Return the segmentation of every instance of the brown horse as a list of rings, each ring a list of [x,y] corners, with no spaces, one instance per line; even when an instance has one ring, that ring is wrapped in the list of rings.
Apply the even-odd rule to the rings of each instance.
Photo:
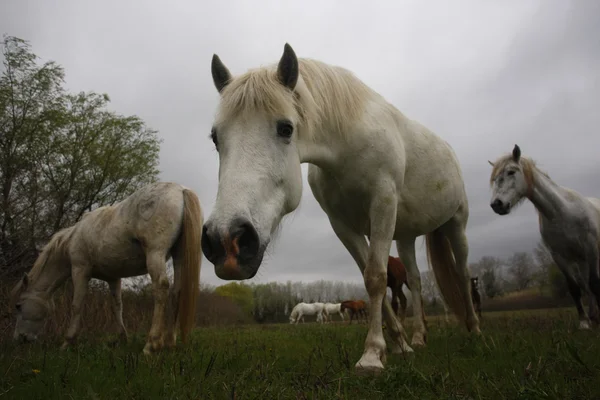
[[[360,315],[364,316],[365,321],[367,321],[366,303],[362,300],[352,301],[354,300],[342,301],[340,306],[341,312],[344,312],[346,309],[349,310],[350,316],[349,324],[351,323],[355,315],[357,315],[357,322],[359,321]]]
[[[392,291],[392,306],[394,313],[400,317],[403,324],[406,316],[407,300],[405,295],[402,290],[402,286],[405,285],[410,290],[408,282],[406,269],[400,258],[396,257],[388,256],[387,275],[387,285]],[[398,310],[398,300],[399,298],[401,309],[399,315]],[[426,323],[424,310],[422,308],[423,321]]]
[[[471,284],[471,293],[472,301],[476,311],[479,316],[480,320],[482,318],[481,313],[481,298],[480,294],[478,290],[478,277],[473,277],[475,278],[470,278]]]

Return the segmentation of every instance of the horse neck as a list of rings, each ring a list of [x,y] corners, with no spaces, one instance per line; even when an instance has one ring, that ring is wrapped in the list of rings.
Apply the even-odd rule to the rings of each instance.
[[[32,292],[43,298],[48,298],[71,276],[71,264],[69,258],[66,256],[61,256],[57,254],[51,254],[39,274],[33,281],[31,284],[31,288]]]
[[[533,182],[529,184],[529,188],[527,197],[534,205],[539,213],[547,219],[552,219],[555,215],[560,214],[565,207],[565,200],[563,196],[564,190],[561,186],[558,185],[548,177],[533,168],[532,174]]]

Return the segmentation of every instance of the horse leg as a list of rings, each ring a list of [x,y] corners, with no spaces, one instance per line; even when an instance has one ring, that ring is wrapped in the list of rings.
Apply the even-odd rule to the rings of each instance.
[[[596,246],[595,251],[591,252],[588,263],[589,265],[589,286],[591,294],[590,296],[589,311],[590,319],[598,325],[600,321],[600,255]]]
[[[398,316],[399,315],[398,308],[399,305],[398,300],[397,288],[393,288],[392,291],[392,298],[391,305],[394,312],[394,315]],[[402,319],[401,322],[403,322]]]
[[[468,251],[469,253],[468,241],[465,232],[466,223],[468,215],[468,211],[461,207],[453,217],[440,228],[446,237],[449,243],[453,253],[455,261],[454,265],[455,273],[459,276],[460,285],[458,289],[466,304],[466,323],[468,331],[477,334],[481,333],[479,326],[479,321],[476,315],[471,296],[471,288],[470,275],[468,269]]]
[[[383,370],[386,359],[386,344],[383,334],[383,310],[387,285],[387,264],[396,224],[397,207],[394,195],[382,190],[373,199],[369,210],[370,222],[369,244],[367,249],[366,262],[363,274],[366,290],[369,296],[368,313],[368,332],[365,342],[363,354],[355,366],[357,372],[362,373],[379,372]],[[390,318],[397,321],[396,317],[392,314]]]
[[[116,322],[117,328],[119,335],[119,340],[123,343],[127,343],[128,339],[128,335],[123,320],[123,314],[122,316],[123,309],[122,296],[121,283],[122,285],[121,279],[115,279],[117,280],[108,281],[109,289],[111,296],[111,306],[114,317]]]
[[[329,217],[330,222],[335,234],[346,248],[357,264],[363,276],[366,268],[367,262],[368,245],[364,236],[357,234],[345,225]],[[388,300],[384,298],[383,303],[383,316],[385,320],[387,331],[392,341],[391,346],[392,353],[397,354],[401,354],[405,352],[413,352],[413,350],[406,341],[406,333],[400,321],[396,318]],[[349,324],[352,322],[355,312],[351,309]]]
[[[584,330],[591,329],[588,316],[583,307],[581,296],[582,295],[580,286],[577,277],[573,274],[580,274],[580,271],[576,265],[570,262],[557,253],[552,253],[553,259],[565,277],[569,291],[577,309],[579,322],[579,329]]]
[[[184,266],[183,255],[179,250],[172,253],[173,265],[173,284],[169,291],[169,296],[165,316],[165,331],[163,337],[164,346],[167,348],[172,348],[176,346],[177,340],[177,325],[179,321],[179,302],[181,287],[181,270]]]
[[[71,311],[71,318],[69,326],[62,349],[65,349],[74,344],[81,328],[81,313],[88,288],[88,284],[90,279],[90,270],[87,266],[79,265],[74,265],[72,269],[73,295]]]
[[[147,269],[152,281],[154,298],[154,308],[152,322],[146,344],[143,350],[144,354],[150,354],[155,351],[160,350],[163,346],[163,339],[165,320],[165,316],[169,292],[169,281],[166,272],[166,258],[164,253],[155,251],[149,253],[146,257]]]
[[[425,346],[427,332],[423,316],[423,309],[421,291],[421,284],[420,273],[416,262],[415,249],[415,237],[407,240],[397,240],[397,251],[402,262],[405,266],[408,284],[411,290],[414,321],[413,326],[414,330],[411,342],[411,346]]]
[[[401,286],[398,293],[398,297],[400,300],[401,312],[400,317],[401,323],[404,324],[406,316],[407,303],[407,299],[403,291]]]

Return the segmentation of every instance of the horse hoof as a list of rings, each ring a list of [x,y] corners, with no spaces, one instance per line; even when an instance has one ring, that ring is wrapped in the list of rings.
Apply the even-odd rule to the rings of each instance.
[[[377,374],[384,370],[385,354],[379,356],[376,351],[370,350],[366,350],[363,354],[360,360],[355,364],[355,368],[356,372],[360,375],[364,375]]]
[[[364,375],[362,376],[371,375],[377,375],[381,373],[384,369],[383,363],[378,359],[371,361],[363,361],[362,357],[361,359],[355,366],[355,370],[358,375]]]
[[[579,329],[582,330],[591,330],[591,328],[588,322],[589,321],[580,321],[579,325]]]
[[[392,354],[401,355],[407,353],[414,353],[414,351],[405,341],[401,341],[403,342],[399,345],[396,343],[391,343],[390,348]]]
[[[415,333],[413,336],[411,343],[411,346],[416,347],[424,347],[426,346],[425,342],[424,335],[420,333]]]

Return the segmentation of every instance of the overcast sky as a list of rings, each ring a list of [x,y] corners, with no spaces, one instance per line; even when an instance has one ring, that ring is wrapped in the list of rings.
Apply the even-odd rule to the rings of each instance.
[[[213,207],[217,189],[218,156],[208,136],[218,100],[209,70],[212,53],[217,53],[234,74],[277,61],[288,41],[299,57],[310,57],[347,68],[410,117],[426,125],[454,147],[462,166],[470,204],[468,231],[471,263],[486,255],[506,257],[517,251],[531,251],[539,239],[536,214],[530,202],[504,218],[494,214],[489,205],[490,196],[488,159],[493,160],[519,143],[524,155],[533,157],[557,182],[591,196],[600,197],[600,22],[600,0],[428,1],[274,1],[181,1],[115,0],[93,1],[2,0],[0,7],[0,32],[29,40],[35,53],[45,61],[51,59],[64,66],[69,90],[109,93],[112,108],[122,114],[141,116],[149,126],[158,130],[164,141],[160,155],[161,179],[182,183],[198,192],[207,218]],[[333,232],[306,181],[307,165],[303,165],[304,191],[300,207],[288,220],[253,282],[318,279],[362,281],[357,266]],[[213,265],[204,258],[201,281],[217,285],[225,283],[216,277]],[[427,269],[423,240],[416,240],[420,270]]]

